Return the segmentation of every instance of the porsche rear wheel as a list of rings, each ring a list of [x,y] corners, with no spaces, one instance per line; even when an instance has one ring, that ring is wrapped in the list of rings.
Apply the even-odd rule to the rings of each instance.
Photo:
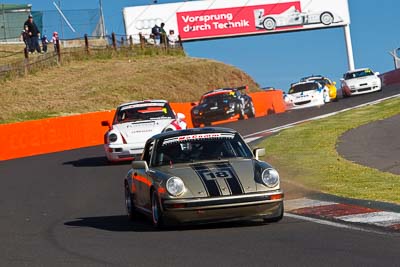
[[[162,212],[160,208],[159,199],[156,191],[154,189],[151,194],[151,198],[152,216],[152,222],[154,227],[159,228],[163,227],[162,214]]]
[[[133,202],[133,197],[129,190],[128,185],[125,185],[125,204],[128,217],[130,220],[134,220],[136,216],[135,215],[135,210]]]

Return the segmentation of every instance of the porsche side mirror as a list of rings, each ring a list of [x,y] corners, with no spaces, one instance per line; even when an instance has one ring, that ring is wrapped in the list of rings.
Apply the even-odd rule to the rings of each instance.
[[[132,161],[132,163],[131,164],[133,169],[141,169],[145,170],[146,173],[149,170],[148,165],[146,161],[138,160],[140,161]]]
[[[377,76],[380,75],[380,72],[375,72],[375,73]]]
[[[176,116],[176,118],[180,121],[184,120],[186,117],[183,113],[177,113]]]
[[[333,85],[336,85],[336,82],[334,80]]]
[[[266,153],[265,148],[257,148],[253,150],[253,153],[256,159],[259,160],[260,157],[265,156]]]
[[[192,102],[190,103],[192,107],[198,105],[194,102]]]
[[[345,82],[343,81],[346,79],[342,78],[340,80],[341,82]]]

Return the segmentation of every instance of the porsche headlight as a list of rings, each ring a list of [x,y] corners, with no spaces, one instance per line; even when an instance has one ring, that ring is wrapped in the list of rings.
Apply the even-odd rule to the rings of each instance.
[[[270,168],[271,169],[265,169],[262,174],[262,182],[268,187],[274,187],[278,184],[280,179],[279,176],[278,172],[274,169]]]
[[[117,141],[118,138],[116,134],[115,133],[111,133],[108,138],[110,142],[113,142]]]
[[[184,192],[185,188],[183,181],[180,178],[176,177],[172,177],[168,179],[166,183],[166,188],[169,194],[173,196],[178,196],[182,194]]]

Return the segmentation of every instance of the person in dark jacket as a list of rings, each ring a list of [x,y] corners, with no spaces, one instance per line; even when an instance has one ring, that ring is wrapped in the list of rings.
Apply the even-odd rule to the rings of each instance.
[[[34,23],[32,15],[30,15],[29,14],[28,19],[24,24],[24,29],[26,25],[28,27],[28,31],[30,42],[30,52],[32,52],[32,54],[35,50],[39,53],[41,53],[41,49],[39,44],[39,40],[40,32],[36,24]]]

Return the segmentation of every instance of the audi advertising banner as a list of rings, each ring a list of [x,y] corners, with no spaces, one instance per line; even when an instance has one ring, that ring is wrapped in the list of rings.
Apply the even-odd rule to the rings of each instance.
[[[307,0],[291,1],[269,0],[205,0],[201,1],[189,1],[166,4],[156,4],[143,6],[127,7],[123,9],[123,16],[127,35],[136,36],[140,33],[147,38],[151,33],[151,29],[156,25],[166,24],[164,28],[167,34],[172,30],[184,41],[248,35],[262,34],[342,26],[350,24],[350,18],[348,6],[348,0]]]

